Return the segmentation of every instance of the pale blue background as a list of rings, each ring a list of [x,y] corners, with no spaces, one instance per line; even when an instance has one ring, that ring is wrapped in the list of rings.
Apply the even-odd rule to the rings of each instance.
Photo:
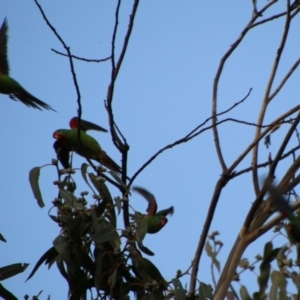
[[[115,119],[130,145],[128,170],[129,177],[160,148],[184,136],[211,115],[212,84],[220,59],[236,39],[251,17],[252,1],[173,0],[155,1],[145,0],[140,3],[128,50],[116,84],[113,104]],[[51,299],[67,299],[67,284],[54,266],[49,270],[43,265],[31,280],[24,282],[38,259],[51,245],[61,229],[47,216],[52,202],[57,195],[57,187],[51,183],[57,179],[55,167],[42,168],[40,183],[46,206],[43,210],[39,208],[29,186],[28,173],[31,168],[49,163],[54,156],[52,133],[59,128],[68,128],[69,119],[77,113],[77,98],[70,71],[69,60],[52,52],[51,48],[64,52],[61,44],[47,26],[33,1],[0,0],[0,23],[7,16],[9,27],[9,57],[11,76],[16,79],[31,93],[54,107],[59,112],[39,111],[10,100],[7,95],[0,95],[1,185],[0,231],[9,243],[1,243],[0,266],[18,262],[31,263],[26,272],[2,283],[20,298],[27,293],[33,296],[43,289],[42,300],[51,294]],[[136,179],[135,184],[150,190],[157,198],[160,209],[175,205],[175,213],[161,233],[146,236],[145,243],[156,255],[151,259],[169,281],[174,277],[178,269],[185,271],[192,261],[216,182],[221,174],[221,169],[216,155],[211,131],[207,131],[190,142],[176,147],[162,154]],[[252,86],[253,90],[247,101],[225,116],[252,122],[256,122],[265,88],[283,28],[284,19],[282,18],[251,31],[226,64],[220,83],[218,109],[222,112],[244,97]],[[75,55],[87,58],[103,58],[109,56],[116,1],[41,1],[42,5],[50,21]],[[225,244],[219,256],[222,267],[254,197],[250,172],[230,182],[222,194],[211,230],[220,230],[220,238]],[[110,63],[87,63],[74,60],[81,93],[84,118],[108,128],[107,115],[103,104],[110,79]],[[226,123],[219,127],[220,139],[226,162],[229,166],[252,140],[255,128],[239,124]],[[265,123],[269,122],[299,102],[299,72],[298,69],[270,107]],[[299,20],[295,20],[289,36],[286,50],[275,83],[278,83],[300,54],[299,31]],[[132,1],[122,1],[116,53],[119,53],[128,24]],[[270,151],[274,154],[288,126],[284,126],[273,135],[271,149],[261,148],[259,162],[265,162]],[[91,133],[100,141],[103,148],[119,163],[121,157],[113,145],[109,134]],[[199,279],[211,284],[210,261],[204,252],[201,262]],[[256,253],[262,253],[262,247],[269,238],[261,238],[246,254],[252,262]],[[143,213],[147,204],[139,195],[133,194],[129,204]],[[240,280],[253,292],[256,288],[256,276],[245,272]],[[283,10],[286,2],[282,1],[263,17]],[[251,158],[250,155],[237,170],[250,166]],[[84,160],[76,155],[74,166],[79,166]],[[281,246],[285,240],[275,239],[273,244]],[[88,188],[83,184],[79,184],[77,193]],[[190,277],[184,276],[182,283],[189,282]],[[123,222],[121,217],[118,228],[123,229]],[[285,164],[278,169],[283,170],[289,166]],[[260,0],[259,7],[268,3]],[[120,194],[112,189],[114,197]],[[268,170],[261,170],[259,174],[265,174]],[[78,182],[82,179],[77,172]]]

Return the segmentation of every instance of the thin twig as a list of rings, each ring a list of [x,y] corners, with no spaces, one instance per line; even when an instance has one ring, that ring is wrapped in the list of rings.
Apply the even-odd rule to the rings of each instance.
[[[116,8],[115,17],[115,24],[112,37],[112,41],[111,60],[112,64],[111,79],[110,85],[109,85],[107,94],[107,98],[105,102],[105,106],[107,110],[108,114],[111,134],[113,143],[122,154],[123,149],[125,143],[126,145],[126,141],[121,142],[121,140],[117,134],[115,127],[115,124],[112,105],[115,83],[121,67],[125,55],[132,31],[137,10],[139,2],[139,0],[134,0],[134,2],[130,17],[129,23],[126,35],[125,35],[123,47],[119,58],[116,64],[115,61],[115,44],[116,36],[118,25],[118,19],[119,11],[121,0],[119,0]]]
[[[214,296],[214,300],[223,300],[226,294],[229,285],[235,272],[239,262],[246,248],[258,238],[264,234],[286,217],[281,214],[277,214],[274,218],[264,225],[256,230],[250,232],[245,234],[239,234],[236,240],[234,245],[231,250],[219,280]],[[295,210],[300,207],[300,200],[291,205],[292,210]],[[289,187],[298,185],[300,180],[300,175],[299,178],[295,179],[293,183],[294,184]],[[289,190],[285,189],[281,192],[285,193]]]
[[[278,151],[274,159],[271,164],[270,169],[269,167],[268,179],[272,179],[274,176],[275,171],[278,163],[282,155],[284,150],[292,135],[295,129],[299,122],[300,118],[300,112],[299,112],[297,117],[293,123],[285,137],[285,138]],[[257,197],[257,198],[254,202],[246,218],[244,225],[246,231],[249,227],[257,210],[263,199],[262,198],[264,194],[264,192],[260,193],[258,193],[262,195],[262,197]],[[264,185],[265,186],[261,189],[265,191],[267,190],[268,180],[266,180]]]
[[[250,88],[247,94],[244,98],[237,102],[232,105],[232,106],[220,113],[217,113],[215,117],[217,117],[222,115],[225,114],[233,109],[237,106],[244,102],[250,95],[252,90],[252,88]],[[190,136],[191,135],[208,122],[208,121],[213,119],[214,117],[215,116],[212,116],[208,118],[194,129],[186,136],[186,138]]]
[[[111,134],[112,140],[117,149],[122,153],[122,179],[124,183],[126,183],[127,163],[127,156],[129,147],[125,138],[118,127],[114,119],[112,104],[114,92],[115,84],[117,78],[124,58],[126,53],[128,44],[130,39],[134,24],[134,22],[139,2],[139,0],[134,0],[134,1],[129,21],[127,32],[125,36],[123,46],[121,52],[116,64],[115,51],[115,47],[117,32],[119,21],[119,13],[121,4],[121,0],[118,0],[115,12],[115,22],[112,36],[111,49],[111,63],[112,67],[111,74],[111,79],[110,83],[108,87],[107,96],[105,103],[105,106],[108,114],[110,130]],[[128,202],[123,202],[123,214],[124,224],[126,228],[129,226],[129,219]],[[123,196],[126,196],[127,191],[123,190]]]
[[[252,18],[248,24],[244,29],[236,41],[232,44],[230,48],[225,54],[222,58],[218,67],[214,81],[213,87],[212,108],[212,114],[214,117],[212,120],[213,125],[215,125],[217,121],[217,109],[218,89],[219,81],[224,67],[227,60],[243,39],[247,33],[251,28],[252,25],[259,16],[272,5],[278,1],[274,0],[268,3],[261,11],[256,14],[253,14]],[[227,168],[221,149],[219,138],[218,131],[216,126],[213,127],[213,132],[216,151],[222,168],[223,172],[225,172]]]
[[[69,58],[69,59],[73,80],[77,94],[78,111],[79,125],[78,132],[79,142],[84,152],[85,152],[85,150],[82,144],[80,134],[80,122],[82,111],[81,100],[81,96],[79,87],[77,79],[73,62],[73,57],[76,58],[71,54],[70,47],[68,47],[64,41],[50,22],[46,16],[41,6],[38,2],[37,0],[34,0],[42,15],[46,23],[58,39],[62,44],[66,51]],[[123,189],[120,185],[112,180],[104,174],[101,175],[109,182],[120,190],[122,191]],[[93,168],[98,175],[99,175],[99,173],[97,169],[89,158],[88,158],[86,154],[85,157],[89,163]]]
[[[81,57],[75,56],[77,55],[71,55],[72,58],[83,61],[88,62],[92,62],[99,63],[107,61],[111,59],[111,56],[101,59],[89,59]],[[50,49],[57,54],[64,56],[70,57],[69,56],[69,55],[56,50],[52,48]]]
[[[41,6],[38,2],[37,0],[34,0],[35,3],[39,9],[43,17],[43,18],[48,26],[52,31],[61,43],[65,49],[69,58],[69,59],[71,70],[73,81],[76,90],[77,96],[77,101],[80,112],[81,110],[81,96],[79,86],[78,84],[74,66],[72,56],[70,49],[66,44],[59,34],[58,34],[56,30],[49,21],[44,12]]]
[[[196,284],[195,277],[197,279],[198,267],[203,250],[208,232],[210,227],[217,204],[223,188],[232,177],[232,173],[238,165],[246,156],[260,140],[272,130],[272,128],[282,120],[300,109],[300,105],[298,105],[287,112],[272,122],[270,127],[266,128],[244,151],[229,168],[221,176],[215,187],[214,191],[208,212],[196,251],[192,272],[191,280],[190,285],[190,292],[195,291]],[[217,287],[220,283],[222,279],[220,277]],[[242,251],[242,248],[238,249]]]
[[[283,33],[281,41],[276,54],[273,66],[268,83],[266,89],[258,119],[257,124],[261,125],[264,119],[264,118],[268,104],[270,101],[270,96],[271,90],[279,64],[283,50],[285,46],[290,26],[290,4],[289,0],[287,0],[287,9],[286,20]],[[259,182],[257,170],[258,156],[258,150],[259,146],[258,144],[253,148],[252,162],[253,170],[252,175],[254,190],[257,196],[259,194],[260,190],[259,186]],[[257,127],[255,134],[255,138],[260,135],[261,130]]]
[[[297,68],[299,66],[300,62],[300,58],[298,58],[298,59],[290,69],[289,71],[279,84],[277,88],[275,90],[269,97],[269,102],[276,96],[287,81],[289,78]]]
[[[233,178],[237,177],[245,173],[249,172],[253,170],[253,166],[246,168],[240,171],[236,172],[232,175],[232,179]],[[282,160],[288,157],[289,156],[294,154],[295,152],[296,151],[300,149],[300,146],[297,146],[295,147],[280,157],[280,160]],[[257,165],[257,169],[269,166],[271,163],[270,161],[267,161],[265,162]]]

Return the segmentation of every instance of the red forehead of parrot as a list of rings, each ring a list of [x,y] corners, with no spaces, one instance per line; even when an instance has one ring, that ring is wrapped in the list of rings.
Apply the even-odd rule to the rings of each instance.
[[[72,129],[77,129],[79,127],[78,124],[78,118],[77,117],[73,117],[70,121],[69,124]]]
[[[60,132],[58,130],[53,133],[53,138],[58,139],[56,140],[63,139],[65,138],[65,135]]]

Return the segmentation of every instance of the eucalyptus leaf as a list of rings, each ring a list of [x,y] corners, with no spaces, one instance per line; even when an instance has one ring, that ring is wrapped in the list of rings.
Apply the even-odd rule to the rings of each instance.
[[[17,300],[19,299],[15,297],[11,292],[4,288],[4,287],[1,283],[0,286],[0,298],[2,298],[6,300]]]
[[[90,187],[94,194],[96,194],[94,190],[88,181],[87,176],[87,170],[89,166],[87,163],[82,163],[81,168],[81,174],[84,180],[89,187]]]
[[[220,272],[220,263],[217,259],[216,257],[217,255],[213,250],[210,244],[208,243],[210,242],[206,242],[205,246],[205,250],[206,250],[208,256],[212,258],[212,261],[213,263],[216,267],[219,272]]]
[[[35,167],[29,171],[29,179],[30,183],[34,196],[38,203],[38,204],[41,208],[45,206],[39,186],[39,182],[40,172],[41,167]]]
[[[206,284],[207,283],[201,282],[200,281],[199,294],[199,299],[201,300],[205,300],[203,299],[207,300],[207,299],[211,300],[213,299],[212,288],[211,286]]]
[[[1,281],[16,275],[24,271],[25,271],[29,264],[23,263],[17,263],[9,265],[0,268],[0,279]]]
[[[61,197],[65,200],[65,204],[72,208],[77,209],[83,209],[83,204],[80,202],[78,200],[73,194],[68,192],[69,191],[64,190],[60,190]]]
[[[125,191],[127,188],[125,184],[117,173],[113,171],[109,170],[108,173],[112,175],[112,176],[120,185]]]
[[[177,300],[184,300],[186,299],[185,294],[186,294],[179,279],[177,278],[173,278],[172,280],[173,286],[174,284],[175,298]]]

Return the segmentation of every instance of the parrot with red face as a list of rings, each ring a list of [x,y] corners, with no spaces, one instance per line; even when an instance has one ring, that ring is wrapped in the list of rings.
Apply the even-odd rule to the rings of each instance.
[[[65,149],[69,149],[70,151],[74,151],[78,154],[82,156],[98,162],[114,172],[120,173],[121,169],[102,149],[98,142],[91,136],[87,134],[82,130],[80,130],[80,141],[78,135],[78,129],[60,129],[53,132],[53,137],[58,140]]]
[[[56,152],[57,156],[58,159],[64,168],[67,169],[71,167],[70,164],[70,152],[73,150],[67,146],[62,140],[59,139],[54,142],[53,146]],[[102,127],[95,124],[91,122],[81,119],[80,120],[80,130],[84,131],[85,132],[88,130],[95,130],[103,132],[107,132],[107,130]],[[70,120],[69,124],[71,129],[78,129],[79,127],[79,121],[78,117],[74,117]]]
[[[140,187],[134,187],[131,189],[142,195],[148,202],[147,215],[145,216],[147,220],[147,233],[153,234],[158,232],[159,231],[165,226],[168,221],[167,217],[166,217],[169,213],[171,216],[174,212],[174,207],[172,206],[167,209],[162,210],[158,212],[157,211],[157,203],[155,198],[153,194],[152,194],[146,190]]]
[[[0,29],[0,93],[9,95],[11,99],[16,101],[19,100],[27,106],[42,110],[42,108],[49,110],[56,111],[52,108],[46,103],[38,99],[25,90],[18,82],[9,76],[9,67],[7,53],[7,42],[8,38],[7,35],[8,27],[7,22],[5,18]]]

